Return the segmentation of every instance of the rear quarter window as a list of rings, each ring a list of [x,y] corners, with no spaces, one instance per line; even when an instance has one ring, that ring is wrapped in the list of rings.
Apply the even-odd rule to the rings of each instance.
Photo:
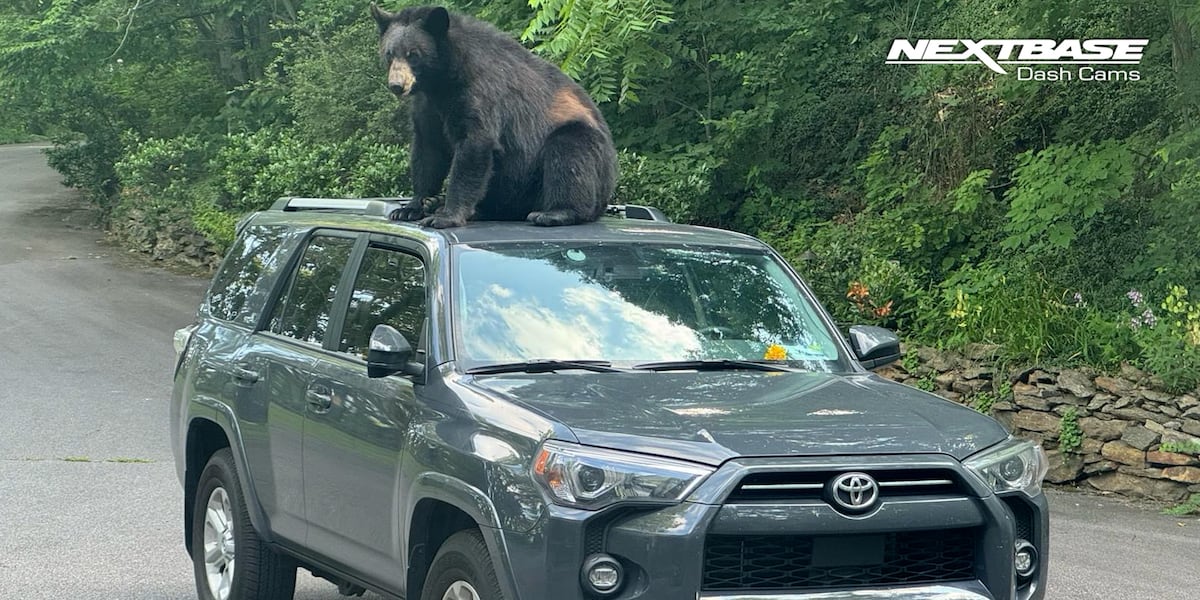
[[[215,276],[205,303],[207,313],[217,319],[252,326],[257,323],[271,289],[271,283],[286,257],[283,244],[288,228],[280,226],[249,225],[245,228],[228,253],[219,272]]]

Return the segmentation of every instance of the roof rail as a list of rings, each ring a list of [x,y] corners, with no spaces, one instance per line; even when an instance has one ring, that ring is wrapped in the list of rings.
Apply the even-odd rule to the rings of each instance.
[[[341,198],[281,197],[268,210],[289,212],[298,211],[315,211],[347,213],[384,218],[395,218],[396,213],[407,206],[412,201],[411,197]],[[605,215],[628,219],[670,222],[664,213],[655,207],[627,204],[611,204],[606,207]]]
[[[281,197],[273,204],[270,210],[275,211],[310,211],[339,212],[386,218],[390,218],[395,212],[404,208],[413,199],[406,197],[350,198],[320,198],[298,197]]]
[[[661,211],[657,208],[643,205],[621,204],[609,204],[605,214],[612,216],[618,216],[628,219],[645,220],[665,222],[670,222],[670,219]]]

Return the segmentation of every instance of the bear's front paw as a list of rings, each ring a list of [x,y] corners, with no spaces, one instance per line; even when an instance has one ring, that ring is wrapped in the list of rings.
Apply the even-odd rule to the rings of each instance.
[[[405,207],[395,212],[395,220],[404,221],[414,221],[420,219],[425,216],[422,203],[414,200],[409,202]]]
[[[419,225],[438,229],[454,227],[458,227],[465,224],[465,219],[449,217],[442,215],[434,215],[420,220]]]

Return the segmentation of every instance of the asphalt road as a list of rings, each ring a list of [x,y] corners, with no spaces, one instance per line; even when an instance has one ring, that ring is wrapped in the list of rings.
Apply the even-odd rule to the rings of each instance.
[[[79,196],[61,187],[37,146],[0,146],[0,600],[195,599],[191,568],[181,543],[181,490],[174,473],[167,424],[172,358],[171,332],[189,322],[208,281],[168,272],[102,243]],[[1052,496],[1052,556],[1048,598],[1055,600],[1191,599],[1200,591],[1200,518],[1168,518],[1153,508],[1091,495],[1055,492]],[[332,600],[340,597],[332,586],[302,572],[296,598],[303,600]]]

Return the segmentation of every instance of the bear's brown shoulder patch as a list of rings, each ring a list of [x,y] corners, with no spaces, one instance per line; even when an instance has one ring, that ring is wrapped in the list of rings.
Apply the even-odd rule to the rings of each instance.
[[[596,126],[595,119],[587,106],[583,103],[572,89],[564,86],[557,91],[552,101],[549,112],[549,116],[552,123],[559,125],[574,121],[580,121],[594,127]]]

